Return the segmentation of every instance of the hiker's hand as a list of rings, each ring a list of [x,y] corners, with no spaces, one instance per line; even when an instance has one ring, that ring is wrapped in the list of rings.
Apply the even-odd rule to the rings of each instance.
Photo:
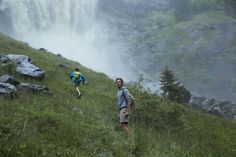
[[[129,112],[131,109],[131,104],[128,104],[127,109],[125,109]]]
[[[129,111],[127,109],[125,112],[125,116],[128,117],[129,115]]]
[[[129,114],[129,110],[130,109],[126,108],[125,113],[126,116],[130,115]]]

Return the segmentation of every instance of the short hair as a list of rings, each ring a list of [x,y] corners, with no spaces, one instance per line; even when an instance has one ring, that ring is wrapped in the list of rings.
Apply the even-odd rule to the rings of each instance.
[[[119,80],[120,80],[123,85],[123,81],[124,82],[122,78],[116,78],[116,83],[118,79]]]
[[[74,72],[75,71],[79,71],[79,68],[75,68]]]

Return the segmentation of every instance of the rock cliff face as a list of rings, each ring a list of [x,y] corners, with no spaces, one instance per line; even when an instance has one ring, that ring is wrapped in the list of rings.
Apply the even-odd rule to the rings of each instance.
[[[114,3],[107,0],[100,0],[98,5],[99,15],[99,19],[106,21],[119,36],[120,40],[125,41],[127,49],[126,54],[131,61],[130,67],[135,71],[142,71],[153,79],[158,81],[160,71],[166,65],[173,69],[177,77],[193,95],[210,97],[228,100],[236,103],[236,79],[236,74],[235,70],[236,66],[236,21],[235,17],[236,3],[234,0],[217,0],[207,1],[201,0],[197,1],[179,0],[171,0],[167,1],[161,0],[149,0],[149,3],[142,0],[118,0]]]

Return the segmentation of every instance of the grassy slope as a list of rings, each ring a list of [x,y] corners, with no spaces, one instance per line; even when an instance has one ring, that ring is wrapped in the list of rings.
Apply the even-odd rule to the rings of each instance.
[[[116,92],[113,81],[107,78],[104,74],[94,72],[82,66],[78,63],[57,56],[53,54],[40,51],[31,48],[26,44],[12,39],[4,35],[0,34],[0,52],[4,52],[4,54],[14,53],[27,55],[33,59],[33,63],[46,71],[46,77],[43,81],[29,79],[16,75],[16,79],[22,82],[31,82],[37,84],[47,85],[53,93],[53,96],[39,95],[26,92],[19,92],[19,98],[10,101],[1,99],[0,104],[0,156],[8,157],[43,156],[47,157],[54,156],[66,156],[70,157],[77,156],[161,156],[190,157],[199,156],[223,156],[232,157],[236,155],[236,123],[197,112],[187,107],[171,103],[159,97],[149,94],[145,92],[141,94],[133,87],[132,92],[137,100],[137,107],[132,116],[131,122],[132,126],[133,136],[130,140],[126,141],[123,138],[117,124],[117,116],[115,96]],[[81,87],[84,94],[82,99],[76,99],[74,88],[68,77],[69,69],[63,69],[57,65],[63,63],[70,65],[72,69],[79,66],[81,70],[89,80],[89,84]],[[14,74],[14,66],[6,66],[0,68],[0,75],[10,72]]]

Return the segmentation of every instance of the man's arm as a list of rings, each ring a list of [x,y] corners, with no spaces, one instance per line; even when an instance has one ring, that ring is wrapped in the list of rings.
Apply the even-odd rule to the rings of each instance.
[[[131,95],[128,89],[125,89],[124,91],[125,97],[127,104],[127,110],[130,111],[131,109],[131,104],[132,102]]]
[[[70,72],[69,75],[70,78],[73,82],[74,80],[74,72]]]
[[[83,82],[84,85],[86,79],[84,75],[82,74],[81,73],[81,78]]]

